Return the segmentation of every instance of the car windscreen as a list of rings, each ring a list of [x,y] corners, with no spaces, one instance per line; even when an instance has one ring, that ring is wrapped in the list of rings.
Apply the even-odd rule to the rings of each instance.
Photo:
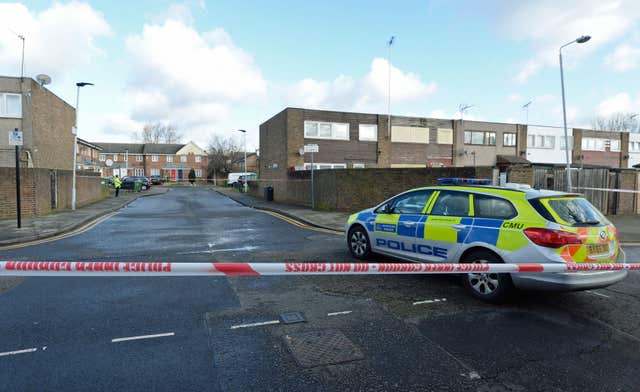
[[[546,200],[546,203],[551,210],[561,219],[567,223],[574,226],[597,225],[606,224],[606,219],[590,202],[583,198],[553,198]]]

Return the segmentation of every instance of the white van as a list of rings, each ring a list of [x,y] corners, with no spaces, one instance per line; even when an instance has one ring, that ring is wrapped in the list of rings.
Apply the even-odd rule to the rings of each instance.
[[[253,178],[257,177],[256,173],[250,172],[245,173],[243,172],[238,172],[234,173],[230,173],[228,174],[227,185],[232,186],[236,184],[237,183],[240,176],[244,176],[246,175],[251,180],[253,176]]]

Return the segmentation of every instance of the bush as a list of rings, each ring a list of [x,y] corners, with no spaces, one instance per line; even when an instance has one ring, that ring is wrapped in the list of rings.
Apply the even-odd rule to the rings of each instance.
[[[192,168],[189,173],[188,176],[189,181],[192,185],[195,182],[196,178],[195,170]]]

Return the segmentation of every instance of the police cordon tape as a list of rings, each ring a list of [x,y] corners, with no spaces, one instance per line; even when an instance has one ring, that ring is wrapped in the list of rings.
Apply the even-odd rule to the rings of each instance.
[[[243,262],[233,263],[222,262],[204,263],[149,262],[43,261],[0,261],[0,276],[176,276],[228,276],[289,275],[343,275],[430,274],[485,273],[529,273],[640,270],[640,263],[632,264],[549,263],[543,264],[534,263],[518,264],[476,264],[382,263],[319,263],[315,262],[271,263],[247,263]]]

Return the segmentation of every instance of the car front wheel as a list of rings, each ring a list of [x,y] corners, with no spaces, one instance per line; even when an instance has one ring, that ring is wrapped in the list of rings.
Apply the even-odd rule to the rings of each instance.
[[[470,273],[462,276],[463,284],[469,293],[476,298],[487,302],[496,303],[502,303],[509,299],[514,290],[514,286],[510,274],[486,273]],[[478,250],[464,256],[460,263],[501,263],[503,262],[497,254],[487,250]]]
[[[367,232],[360,226],[356,226],[349,231],[348,238],[348,244],[350,252],[352,256],[358,259],[367,259],[371,254],[371,248],[369,238]]]

